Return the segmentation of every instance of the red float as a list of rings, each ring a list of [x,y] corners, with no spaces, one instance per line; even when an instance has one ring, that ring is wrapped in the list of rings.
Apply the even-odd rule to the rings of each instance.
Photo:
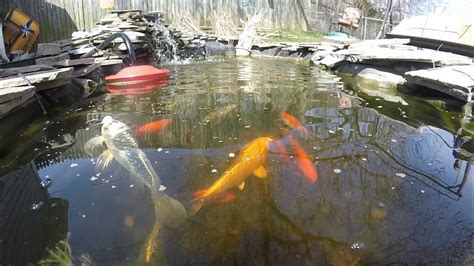
[[[108,91],[117,94],[141,94],[151,90],[167,86],[169,77],[169,69],[159,69],[150,65],[141,65],[139,66],[132,66],[124,68],[115,74],[106,77],[105,79]]]

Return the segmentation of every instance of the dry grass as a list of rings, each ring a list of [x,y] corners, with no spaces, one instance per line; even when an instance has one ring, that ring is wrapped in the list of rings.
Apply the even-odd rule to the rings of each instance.
[[[231,17],[231,12],[224,10],[222,10],[218,12],[217,11],[213,11],[210,18],[210,21],[212,21],[213,29],[213,34],[214,34],[218,37],[223,38],[227,38],[231,37],[236,36],[239,34],[237,27],[234,23],[234,20],[232,16]]]
[[[200,28],[198,22],[194,20],[193,16],[189,12],[185,12],[179,16],[170,26],[173,28],[182,32],[187,32],[191,33],[202,34],[203,32]]]

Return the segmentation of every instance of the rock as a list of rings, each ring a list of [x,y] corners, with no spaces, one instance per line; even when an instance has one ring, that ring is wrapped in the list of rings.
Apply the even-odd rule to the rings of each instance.
[[[54,56],[47,57],[41,58],[37,58],[35,61],[37,65],[52,65],[57,62],[66,60],[70,59],[70,57],[68,53],[64,53]]]
[[[33,53],[29,54],[31,53],[23,53],[18,55],[13,58],[12,62],[16,62],[24,60],[30,59],[35,57],[35,54]]]
[[[29,73],[25,75],[28,80],[37,87],[41,83],[49,82],[54,81],[58,79],[65,79],[70,78],[73,68],[61,68],[63,69],[58,69],[41,71],[32,73]],[[29,85],[23,78],[19,77],[10,77],[8,78],[4,78],[0,79],[0,89],[11,87],[24,86]]]
[[[93,93],[94,93],[98,86],[98,83],[94,81],[89,79],[77,78],[73,78],[72,81],[78,87],[83,89],[83,93],[82,97],[85,98],[89,96]]]
[[[86,76],[87,75],[93,71],[99,68],[101,64],[95,63],[92,64],[81,68],[75,69],[71,75],[71,76],[75,78],[80,77]]]
[[[207,42],[205,45],[206,55],[209,56],[230,56],[232,57],[236,55],[236,53],[235,48],[229,45],[225,45],[218,42]]]
[[[341,73],[350,74],[351,76],[374,81],[380,83],[386,83],[392,85],[397,85],[402,84],[406,81],[402,76],[394,74],[392,69],[384,67],[378,66],[370,66],[361,64],[343,63],[336,68],[337,73]]]
[[[41,71],[45,70],[49,70],[53,69],[53,67],[44,65],[30,65],[32,66],[18,67],[14,68],[0,69],[0,78],[3,78],[13,76],[18,76],[18,73],[22,73],[24,74],[28,73]]]
[[[16,98],[26,95],[30,95],[32,96],[35,89],[35,87],[33,86],[20,86],[22,87],[17,87],[5,88],[1,90],[0,91],[0,104],[3,103],[7,102]]]
[[[32,98],[33,98],[34,94],[34,86],[26,86],[24,87],[5,89],[0,90],[1,94],[0,93],[0,98],[7,97],[10,99],[1,103],[0,104],[0,118],[2,118],[6,115],[12,110],[22,105]]]
[[[57,62],[53,64],[54,66],[61,67],[66,67],[82,65],[88,65],[96,63],[94,58],[84,58],[82,59],[69,59]]]
[[[37,56],[46,56],[57,55],[61,53],[61,48],[60,44],[56,43],[39,43],[38,45],[37,52]]]

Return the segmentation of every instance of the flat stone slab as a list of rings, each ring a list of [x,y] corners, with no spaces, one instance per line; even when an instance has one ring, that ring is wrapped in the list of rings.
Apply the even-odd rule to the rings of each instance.
[[[4,103],[14,99],[22,96],[31,94],[32,96],[32,92],[36,89],[35,88],[34,86],[23,86],[19,87],[14,87],[10,88],[0,89],[0,103]]]
[[[88,65],[96,63],[94,58],[84,58],[82,59],[67,59],[62,61],[56,62],[52,65],[59,67],[68,67],[82,65]]]
[[[96,60],[96,63],[99,63],[101,67],[102,66],[108,66],[113,65],[124,64],[122,59],[109,59],[105,60]]]
[[[369,40],[365,40],[354,43],[349,46],[350,49],[362,48],[367,47],[385,47],[387,48],[396,47],[409,44],[410,43],[410,39],[406,38],[396,38],[392,39],[385,39]]]
[[[86,75],[99,68],[101,64],[95,63],[92,64],[85,67],[79,68],[73,71],[74,72],[70,75],[73,77],[82,77]]]
[[[470,64],[473,60],[467,57],[445,52],[426,49],[414,50],[410,50],[394,49],[382,47],[362,47],[362,48],[342,50],[332,53],[331,56],[335,56],[354,63],[359,62],[368,62],[377,60],[380,61],[395,61],[416,62],[441,65],[452,65],[461,64],[465,65]]]
[[[409,83],[415,84],[433,89],[455,97],[464,101],[472,101],[472,91],[474,87],[474,64],[469,65],[465,65],[441,67],[437,68],[423,70],[411,71],[405,73],[405,77]]]
[[[61,53],[61,48],[60,44],[56,43],[40,43],[38,44],[37,53],[36,51],[37,56],[46,56],[57,55]]]
[[[31,66],[19,67],[3,69],[0,69],[0,78],[3,78],[13,76],[18,76],[18,73],[24,73],[22,74],[47,70],[52,70],[53,68],[54,67],[43,65],[29,65]]]
[[[37,65],[52,65],[57,62],[66,60],[71,58],[67,52],[54,56],[52,56],[41,58],[36,59],[35,61]]]
[[[31,73],[25,75],[28,80],[33,84],[40,84],[40,83],[53,81],[59,79],[65,79],[70,78],[72,73],[74,69],[70,67],[71,68],[64,68],[52,70],[48,70]],[[0,79],[0,89],[14,87],[24,86],[28,85],[24,79],[20,77],[11,77],[9,78],[4,78]]]
[[[34,86],[33,89],[28,89],[27,93],[23,93],[14,98],[2,103],[0,103],[0,118],[5,116],[7,114],[12,110],[20,106],[25,103],[29,100],[34,97]]]

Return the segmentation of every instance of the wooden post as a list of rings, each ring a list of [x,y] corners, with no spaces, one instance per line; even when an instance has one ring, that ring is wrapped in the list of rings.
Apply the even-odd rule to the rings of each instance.
[[[311,31],[310,23],[309,22],[305,12],[303,4],[302,5],[301,0],[295,0],[298,7],[300,11],[306,25],[306,29],[307,31]]]
[[[366,40],[367,28],[367,17],[364,17],[364,21],[363,34],[363,39]]]

